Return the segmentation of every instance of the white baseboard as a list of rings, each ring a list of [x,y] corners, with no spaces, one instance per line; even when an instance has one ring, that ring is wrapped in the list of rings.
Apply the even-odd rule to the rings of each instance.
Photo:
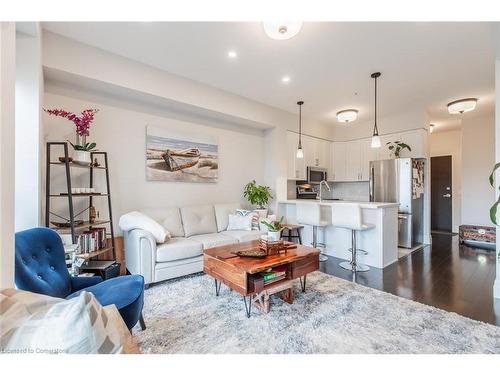
[[[500,279],[497,278],[494,283],[493,290],[494,298],[499,299],[500,299]]]

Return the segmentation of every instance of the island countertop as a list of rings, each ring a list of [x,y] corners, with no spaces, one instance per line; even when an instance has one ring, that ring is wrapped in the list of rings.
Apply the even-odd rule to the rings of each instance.
[[[347,203],[359,203],[361,208],[370,209],[374,209],[394,207],[398,207],[399,203],[375,202],[358,201],[338,200],[324,200],[321,202],[317,199],[289,199],[283,200],[278,201],[278,204],[289,204],[306,203],[326,205],[333,205]]]

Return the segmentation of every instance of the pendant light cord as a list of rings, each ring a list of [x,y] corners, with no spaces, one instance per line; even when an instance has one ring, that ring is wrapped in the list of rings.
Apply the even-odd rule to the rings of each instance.
[[[374,131],[373,135],[376,136],[374,135],[378,136],[377,118],[377,77],[375,77],[375,96],[374,100],[375,104],[375,116]]]
[[[299,105],[299,147],[301,147],[301,109],[302,105]]]

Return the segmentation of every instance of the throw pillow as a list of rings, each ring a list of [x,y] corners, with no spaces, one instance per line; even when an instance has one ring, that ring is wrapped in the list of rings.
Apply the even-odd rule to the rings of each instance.
[[[129,231],[135,229],[141,229],[151,233],[158,243],[163,243],[171,237],[169,232],[161,225],[157,222],[148,216],[140,212],[137,211],[133,211],[128,213],[121,216],[119,222],[119,226],[122,231]]]
[[[227,231],[238,230],[251,231],[252,229],[252,218],[251,216],[247,216],[235,215],[229,214],[228,220],[228,224]]]
[[[15,353],[37,353],[54,354],[61,353],[82,354],[119,353],[123,349],[119,332],[110,321],[104,309],[91,293],[84,291],[77,297],[66,300],[14,289],[0,290],[0,297],[2,328],[0,335],[0,347],[4,352]]]
[[[258,212],[247,210],[241,209],[237,209],[236,212],[237,215],[244,216],[248,216],[252,217],[252,230],[259,230],[259,216]]]

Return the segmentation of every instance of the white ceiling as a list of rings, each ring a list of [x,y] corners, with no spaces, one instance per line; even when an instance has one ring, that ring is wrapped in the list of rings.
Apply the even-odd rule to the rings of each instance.
[[[297,112],[297,99],[305,100],[303,111],[307,117],[331,124],[336,124],[335,112],[348,108],[360,109],[360,121],[372,120],[373,116],[373,81],[369,75],[375,71],[381,71],[383,76],[379,80],[379,116],[402,112],[409,109],[422,108],[428,111],[430,122],[452,127],[461,121],[446,113],[446,103],[462,97],[479,97],[478,109],[469,116],[492,112],[494,107],[494,62],[493,23],[435,23],[429,22],[379,23],[305,23],[299,34],[292,39],[281,41],[270,39],[264,34],[261,23],[171,22],[143,22],[127,23],[105,22],[43,23],[44,29],[221,89],[292,112]],[[228,50],[237,50],[238,58],[233,61],[227,57]],[[288,75],[292,78],[289,84],[280,83],[283,75]]]

